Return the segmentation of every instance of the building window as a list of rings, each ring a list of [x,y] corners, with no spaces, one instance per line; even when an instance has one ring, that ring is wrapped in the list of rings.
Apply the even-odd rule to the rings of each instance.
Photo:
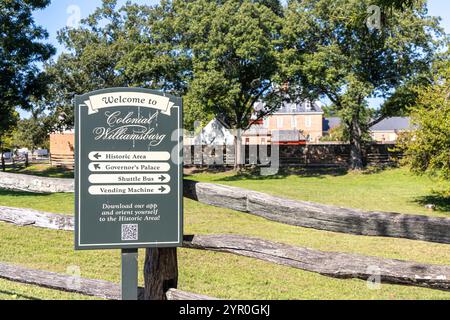
[[[293,129],[297,129],[297,121],[296,117],[293,117],[291,123],[291,125]]]
[[[281,117],[277,118],[277,127],[278,129],[282,129],[284,126],[284,121],[282,120],[285,120]]]
[[[311,106],[311,102],[310,101],[306,101],[305,106],[307,111],[310,111],[312,109]]]
[[[264,118],[263,121],[263,126],[264,128],[268,128],[269,126],[269,118]]]
[[[312,118],[310,116],[306,116],[305,119],[305,127],[307,128],[311,128],[312,124]]]

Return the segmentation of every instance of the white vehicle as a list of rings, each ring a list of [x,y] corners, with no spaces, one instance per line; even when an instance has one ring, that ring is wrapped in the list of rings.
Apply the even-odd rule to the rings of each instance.
[[[36,149],[33,154],[33,158],[38,159],[47,159],[49,155],[49,153],[47,149]]]
[[[4,153],[3,154],[3,158],[6,160],[11,160],[12,156],[12,152],[6,152]]]

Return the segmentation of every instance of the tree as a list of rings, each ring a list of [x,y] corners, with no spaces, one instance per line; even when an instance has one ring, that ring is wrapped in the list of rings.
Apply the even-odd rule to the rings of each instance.
[[[322,142],[344,142],[348,141],[348,139],[344,129],[342,125],[337,126],[337,127],[330,129],[328,134],[323,136],[320,140]]]
[[[393,8],[402,10],[403,9],[412,7],[420,1],[421,0],[378,0],[379,5],[385,8]]]
[[[275,111],[279,106],[281,75],[279,71],[279,60],[281,47],[280,38],[283,10],[279,1],[262,1],[240,0],[214,1],[204,0],[185,1],[175,0],[173,4],[173,14],[167,18],[167,23],[174,25],[174,38],[179,40],[180,46],[192,62],[191,76],[185,98],[187,119],[191,121],[185,125],[191,127],[194,120],[207,120],[214,116],[235,132],[236,160],[235,167],[239,166],[241,139],[240,132],[246,130],[251,126],[253,117],[260,119]],[[266,108],[255,110],[254,105],[260,101],[267,101]]]
[[[449,61],[438,67],[432,83],[428,86],[416,88],[418,96],[417,102],[414,106],[410,108],[413,131],[405,134],[401,142],[400,147],[404,153],[404,157],[403,162],[411,167],[412,171],[418,174],[428,174],[446,180],[450,179],[450,63]]]
[[[2,171],[6,171],[5,161],[4,158],[4,154],[6,150],[10,150],[12,147],[12,138],[13,130],[19,118],[19,114],[13,109],[3,109],[2,114],[0,117],[0,154]],[[9,114],[5,114],[5,111],[9,111]]]
[[[443,43],[443,34],[439,24],[439,19],[427,16],[426,1],[414,1],[399,10],[394,6],[385,18],[381,29],[370,30],[366,25],[368,7],[374,3],[370,0],[340,0],[331,2],[324,0],[301,0],[290,1],[286,14],[283,36],[285,45],[284,66],[291,83],[297,83],[312,96],[326,96],[332,103],[334,108],[341,117],[350,140],[352,168],[359,169],[363,167],[362,157],[364,145],[364,136],[371,127],[383,119],[402,111],[395,105],[387,102],[379,111],[371,110],[368,106],[367,99],[373,97],[382,97],[388,99],[396,93],[415,77],[428,71],[435,54]]]
[[[282,7],[279,1],[271,0],[260,1],[240,0],[217,1],[205,0],[183,1],[179,0],[165,1],[154,7],[127,4],[117,10],[115,0],[104,0],[102,7],[82,22],[79,29],[64,29],[59,34],[59,39],[70,51],[61,56],[55,64],[48,66],[49,73],[56,78],[54,89],[56,106],[68,115],[68,122],[72,121],[72,97],[76,94],[110,86],[136,86],[158,89],[185,97],[185,127],[192,127],[195,120],[207,120],[216,115],[232,128],[246,129],[250,126],[256,100],[274,99],[274,93],[278,91],[276,84],[278,79],[279,32],[281,28]],[[261,109],[258,116],[262,117],[276,108]]]
[[[4,134],[11,131],[11,127],[15,125],[17,119],[15,111],[16,107],[20,107],[24,109],[29,109],[31,104],[30,99],[33,97],[39,97],[46,89],[46,76],[39,70],[37,63],[45,61],[50,58],[54,52],[54,48],[50,45],[40,42],[48,37],[47,32],[42,28],[35,25],[32,15],[33,10],[45,8],[50,2],[49,0],[11,0],[0,2],[0,28],[1,32],[0,43],[0,137],[0,145]]]
[[[190,103],[187,107],[187,113],[196,111],[195,106],[200,107],[202,112],[215,115],[231,128],[246,130],[251,124],[251,119],[255,112],[254,105],[260,100],[274,98],[278,91],[279,75],[279,54],[280,46],[279,37],[282,21],[278,13],[272,10],[274,2],[269,6],[258,1],[242,0],[215,1],[201,0],[189,1],[174,1],[175,24],[184,27],[174,31],[181,40],[183,49],[191,53],[192,65],[192,79],[189,83],[186,98]],[[277,106],[259,111],[258,117],[261,118],[273,111]],[[182,21],[189,21],[189,24],[183,24]]]

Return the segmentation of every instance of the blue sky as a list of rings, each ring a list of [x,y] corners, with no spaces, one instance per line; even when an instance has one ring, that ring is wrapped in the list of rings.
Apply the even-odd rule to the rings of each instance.
[[[46,28],[49,33],[49,37],[48,41],[54,45],[58,49],[58,54],[62,52],[64,48],[60,46],[56,38],[57,34],[56,32],[76,20],[78,14],[82,19],[90,14],[101,4],[101,0],[52,0],[52,3],[46,8],[35,13],[34,15],[36,23]],[[442,25],[445,29],[447,33],[450,33],[450,1],[446,0],[429,0],[429,14],[435,16],[442,16]],[[159,3],[159,0],[132,0],[133,3],[153,5]],[[381,99],[373,99],[370,104],[375,107],[381,103]],[[127,2],[124,0],[119,0],[119,5]],[[21,113],[24,117],[27,113]]]
[[[79,12],[82,19],[92,13],[101,3],[101,0],[52,0],[51,4],[43,10],[37,11],[34,16],[37,23],[45,27],[50,34],[49,41],[57,47],[59,52],[64,49],[58,44],[56,39],[57,31],[73,21],[73,17]],[[446,0],[428,0],[430,15],[439,16],[443,17],[442,24],[448,33],[450,33],[450,1]],[[159,3],[159,0],[132,0],[133,3],[153,5]],[[125,0],[119,0],[119,5],[125,3]]]
[[[46,28],[49,33],[49,42],[53,44],[57,49],[59,54],[63,49],[56,39],[57,35],[57,31],[71,24],[76,16],[80,13],[81,18],[84,18],[94,12],[97,7],[101,5],[102,1],[100,0],[52,0],[50,5],[46,8],[35,13],[34,15],[36,23]],[[159,0],[131,0],[132,3],[153,5],[159,3]],[[126,3],[126,0],[119,0],[117,4],[121,5]]]

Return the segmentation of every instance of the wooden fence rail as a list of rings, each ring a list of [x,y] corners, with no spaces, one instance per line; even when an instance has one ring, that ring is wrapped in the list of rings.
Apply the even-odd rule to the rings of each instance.
[[[10,190],[14,190],[30,192],[37,193],[74,193],[74,180],[72,179],[52,178],[42,177],[20,174],[0,172],[0,188]]]
[[[46,288],[96,297],[104,299],[117,300],[121,300],[121,290],[120,285],[102,280],[87,279],[70,275],[31,269],[20,266],[0,263],[0,278],[20,283],[34,285]],[[170,289],[166,294],[167,300],[214,300],[215,298],[197,294],[190,293],[175,289]],[[143,290],[141,287],[139,291],[140,300],[143,298]]]
[[[197,235],[195,236],[185,236],[183,246],[187,248],[223,252],[244,256],[321,274],[327,276],[338,278],[356,278],[366,280],[375,275],[380,276],[383,283],[410,285],[442,290],[450,290],[450,266],[424,264],[413,262],[379,258],[347,253],[326,252],[259,239],[236,235]],[[26,209],[4,207],[0,207],[0,220],[22,226],[31,226],[69,231],[73,229],[73,217]]]
[[[191,199],[210,205],[231,209],[259,216],[274,221],[291,225],[329,231],[358,235],[392,237],[441,243],[450,244],[450,218],[431,217],[420,215],[412,215],[384,212],[366,211],[282,198],[258,192],[235,187],[184,180],[184,196]],[[0,188],[22,190],[32,192],[73,192],[74,186],[72,179],[56,179],[5,173],[0,173]]]
[[[70,168],[73,169],[75,164],[75,161],[74,154],[51,154],[50,157],[50,164],[53,166]]]
[[[352,278],[366,280],[379,275],[381,283],[399,284],[424,287],[450,291],[450,266],[423,264],[415,262],[379,258],[354,254],[321,251],[307,248],[283,244],[265,240],[237,235],[198,235],[194,236],[185,236],[183,246],[189,248],[225,252],[257,259],[316,273],[326,276],[345,279]]]
[[[358,235],[394,237],[450,244],[450,219],[424,216],[382,212],[368,212],[360,210],[286,199],[240,188],[185,180],[184,185],[184,196],[203,203],[244,212],[282,223],[297,226]],[[365,280],[378,275],[383,283],[390,283],[417,286],[450,291],[450,267],[343,253],[326,252],[237,235],[198,235],[185,237],[184,246],[188,248],[224,252],[245,256],[338,278],[357,278]],[[69,231],[74,229],[73,217],[26,209],[0,207],[0,220],[20,226],[30,226]],[[0,188],[44,193],[61,192],[73,192],[73,179],[56,179],[5,173],[0,173]],[[35,271],[17,272],[17,267],[7,268],[0,269],[0,276],[11,280],[69,290],[61,284],[69,279],[49,273]],[[203,298],[192,294],[160,288],[157,293],[145,290],[145,298],[163,299],[168,298]],[[118,293],[113,284],[83,278],[80,293],[99,296],[95,290],[106,292],[111,284]],[[146,281],[158,276],[157,282],[161,282],[158,274],[146,269]],[[151,254],[164,254],[147,250],[146,258]],[[153,265],[146,262],[146,266]],[[109,294],[108,298],[115,297]]]
[[[366,211],[288,199],[269,195],[263,193],[235,187],[184,180],[184,196],[191,199],[210,205],[231,209],[259,216],[274,221],[291,225],[343,233],[359,235],[403,238],[450,244],[450,218],[444,218],[383,212]]]

